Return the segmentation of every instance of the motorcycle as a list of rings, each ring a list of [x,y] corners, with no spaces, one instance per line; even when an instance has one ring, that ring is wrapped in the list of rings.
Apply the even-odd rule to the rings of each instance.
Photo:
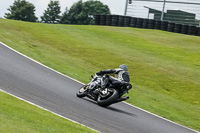
[[[76,92],[77,97],[81,98],[83,97],[87,97],[95,101],[96,101],[99,106],[106,107],[112,104],[127,100],[130,97],[126,96],[122,96],[127,93],[132,87],[132,85],[126,82],[125,84],[120,85],[120,87],[112,88],[109,87],[109,80],[108,75],[104,74],[105,75],[99,75],[95,74],[95,76],[91,75],[92,79],[90,83],[87,84],[82,86],[77,93]],[[92,90],[94,95],[90,95],[92,94],[88,92]]]

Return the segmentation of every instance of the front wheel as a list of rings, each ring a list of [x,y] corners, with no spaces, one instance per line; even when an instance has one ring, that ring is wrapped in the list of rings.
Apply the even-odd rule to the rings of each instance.
[[[97,100],[97,104],[100,106],[105,107],[110,105],[116,101],[119,97],[119,94],[117,90],[113,89],[112,92],[109,93],[111,93],[109,97],[104,99],[105,98],[103,98],[99,96]]]
[[[86,92],[88,87],[89,86],[85,85],[81,87],[77,93],[76,92],[77,97],[81,98],[86,96]]]

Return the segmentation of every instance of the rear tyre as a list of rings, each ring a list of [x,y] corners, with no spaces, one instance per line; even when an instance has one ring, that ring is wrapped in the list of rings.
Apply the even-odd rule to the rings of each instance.
[[[77,93],[76,92],[77,97],[81,98],[86,96],[86,87],[88,86],[85,85],[81,87]]]
[[[111,91],[111,96],[105,99],[103,99],[100,97],[98,97],[97,102],[98,105],[104,107],[108,106],[115,102],[119,97],[119,94],[117,90],[113,89],[112,93]]]

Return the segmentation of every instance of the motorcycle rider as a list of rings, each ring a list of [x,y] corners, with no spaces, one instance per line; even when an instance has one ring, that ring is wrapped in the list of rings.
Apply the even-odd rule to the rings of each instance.
[[[127,86],[125,85],[129,85],[130,80],[129,76],[128,69],[127,65],[123,64],[119,66],[120,67],[116,69],[112,69],[102,70],[96,73],[96,75],[112,74],[116,74],[117,76],[117,78],[116,78],[112,76],[105,77],[105,85],[102,89],[106,88],[107,87],[108,87],[107,85],[109,85],[109,87],[110,88],[120,88],[124,85]],[[90,89],[89,94],[96,98],[96,96],[93,92],[93,88],[92,87],[88,88]],[[108,82],[111,84],[107,84]]]

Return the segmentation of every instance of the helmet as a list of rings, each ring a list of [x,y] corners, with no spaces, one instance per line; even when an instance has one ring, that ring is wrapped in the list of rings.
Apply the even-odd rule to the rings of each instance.
[[[119,66],[119,68],[125,70],[123,71],[128,71],[128,69],[127,65],[123,64]]]

